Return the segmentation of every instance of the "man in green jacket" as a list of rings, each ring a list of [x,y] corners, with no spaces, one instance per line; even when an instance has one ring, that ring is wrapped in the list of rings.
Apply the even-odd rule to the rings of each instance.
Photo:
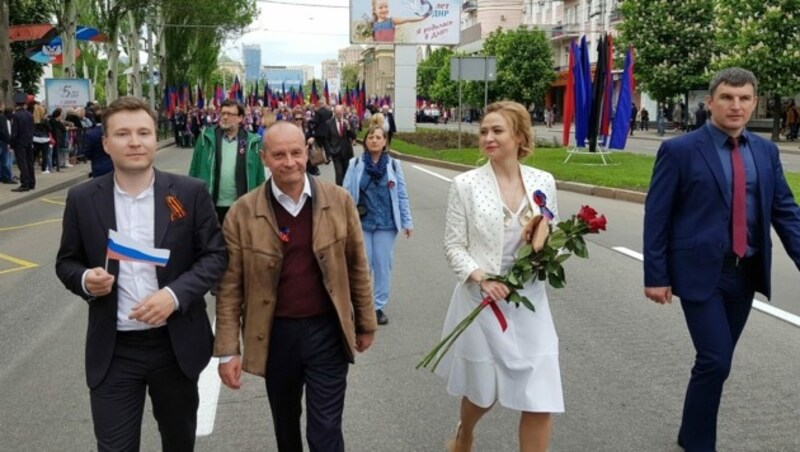
[[[241,127],[244,116],[244,107],[233,99],[223,101],[221,108],[219,127],[206,127],[199,137],[194,149],[189,175],[205,181],[214,202],[219,221],[223,223],[226,214],[231,205],[241,196],[260,185],[266,180],[264,167],[260,157],[261,140],[259,135],[247,132]]]

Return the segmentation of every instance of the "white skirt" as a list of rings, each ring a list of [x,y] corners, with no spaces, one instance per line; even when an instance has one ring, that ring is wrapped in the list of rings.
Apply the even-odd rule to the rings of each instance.
[[[517,411],[560,413],[564,412],[564,406],[558,354],[558,340],[548,303],[544,282],[536,281],[520,291],[534,304],[536,311],[502,301],[497,303],[508,323],[508,328],[504,333],[490,306],[486,307],[460,337],[440,362],[436,372],[447,380],[447,392],[455,396],[465,396],[476,405],[487,408],[497,401],[503,406]],[[454,289],[444,326],[442,338],[447,334],[481,302],[482,298],[478,285],[474,283],[458,283]]]

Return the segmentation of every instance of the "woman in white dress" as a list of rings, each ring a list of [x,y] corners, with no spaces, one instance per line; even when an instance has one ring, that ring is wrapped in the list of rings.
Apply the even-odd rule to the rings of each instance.
[[[536,308],[535,313],[523,307],[517,308],[504,300],[509,293],[508,286],[486,278],[491,274],[504,274],[512,265],[516,251],[530,236],[524,228],[529,219],[542,212],[533,199],[534,192],[540,191],[546,196],[546,207],[557,217],[555,181],[551,174],[518,163],[531,152],[533,147],[530,118],[526,109],[519,103],[504,101],[490,104],[480,127],[479,146],[489,162],[483,166],[457,176],[450,188],[444,245],[447,258],[459,281],[454,290],[444,326],[445,335],[487,296],[494,300],[509,322],[505,333],[490,309],[485,309],[457,341],[438,366],[437,373],[446,379],[448,393],[461,397],[460,419],[455,436],[446,446],[453,452],[471,451],[475,426],[482,416],[497,402],[508,408],[520,411],[519,436],[520,451],[545,451],[549,444],[551,429],[551,413],[562,413],[564,408],[558,353],[558,340],[548,304],[544,281],[528,282],[520,293],[529,298]]]

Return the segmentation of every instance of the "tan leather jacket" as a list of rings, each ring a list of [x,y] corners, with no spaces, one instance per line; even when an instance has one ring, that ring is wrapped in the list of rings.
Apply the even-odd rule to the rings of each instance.
[[[256,375],[265,376],[269,340],[276,303],[276,296],[282,261],[282,247],[272,206],[268,199],[271,195],[271,183],[269,179],[265,184],[241,197],[231,208],[226,217],[223,230],[229,253],[229,265],[220,282],[217,297],[217,318],[214,356],[240,355],[240,330],[243,340],[243,370]],[[355,334],[376,332],[377,325],[372,296],[372,287],[360,222],[353,200],[345,189],[311,178],[313,237],[313,249],[322,272],[324,283],[338,314],[350,361],[354,362]]]

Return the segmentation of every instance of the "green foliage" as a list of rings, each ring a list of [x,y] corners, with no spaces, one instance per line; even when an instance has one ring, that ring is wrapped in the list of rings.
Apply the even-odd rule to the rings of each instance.
[[[759,92],[790,96],[800,91],[800,47],[797,43],[797,38],[800,34],[800,0],[727,0],[718,3],[714,11],[716,36],[722,50],[713,65],[715,69],[733,66],[744,67],[754,72],[759,82]]]
[[[357,64],[348,64],[343,67],[341,73],[342,80],[341,82],[342,86],[352,89],[358,81],[359,77],[359,68]],[[304,92],[311,92],[306,90],[304,86]]]
[[[162,5],[165,23],[172,24],[165,29],[166,50],[166,84],[176,86],[183,82],[195,83],[199,80],[210,81],[217,64],[217,60],[222,42],[228,37],[251,23],[257,15],[258,11],[255,0],[197,0],[190,2],[182,0],[163,0]]]
[[[43,73],[43,65],[30,60],[25,54],[25,50],[31,46],[32,42],[17,42],[11,44],[13,67],[13,81],[21,85],[21,89],[28,93],[38,94],[38,89],[37,84]],[[9,3],[9,25],[44,23],[48,23],[49,19],[37,1],[29,0],[11,0]]]
[[[429,99],[435,102],[447,105],[453,105],[457,104],[457,87],[454,82],[450,81],[450,60],[453,55],[453,50],[443,47],[432,52],[428,57],[418,65],[417,72],[417,95],[422,98]]]
[[[618,55],[632,45],[636,50],[636,77],[638,85],[655,99],[662,101],[684,94],[689,90],[707,86],[709,76],[707,72],[712,56],[718,48],[713,31],[714,6],[715,0],[654,0],[650,1],[622,1],[620,6],[624,19],[618,28],[620,34],[615,42]],[[731,33],[731,29],[725,29],[725,33]]]
[[[489,101],[504,99],[514,100],[525,105],[535,102],[541,102],[555,77],[552,48],[544,32],[522,26],[515,30],[505,30],[499,29],[493,32],[485,39],[482,54],[497,57],[497,82],[489,82]],[[469,90],[472,104],[483,104],[484,82],[472,82]]]

